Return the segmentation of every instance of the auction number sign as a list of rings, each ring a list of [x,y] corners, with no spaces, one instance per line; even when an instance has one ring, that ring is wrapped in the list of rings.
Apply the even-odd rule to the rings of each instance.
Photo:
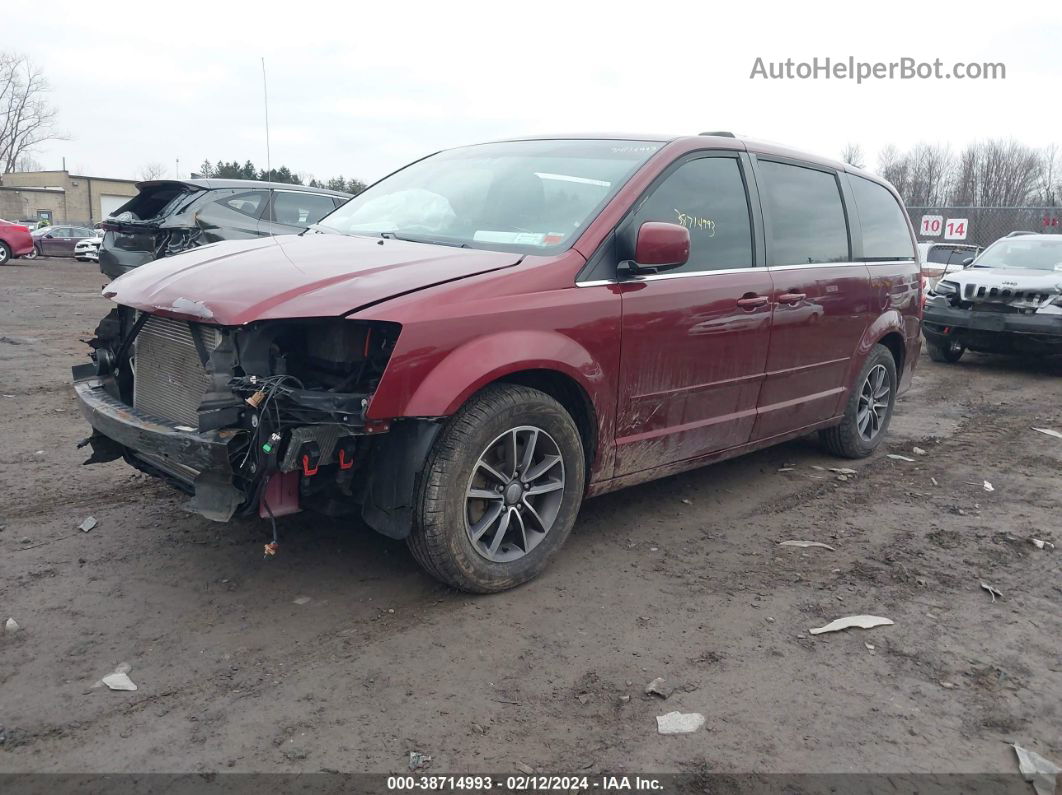
[[[949,218],[945,225],[944,239],[949,240],[965,240],[967,236],[968,220],[964,218],[957,219],[953,218]]]
[[[968,232],[968,219],[962,218],[950,218],[945,221],[944,217],[939,215],[922,215],[920,226],[920,235],[924,237],[935,237],[943,235],[945,240],[965,240]]]
[[[943,216],[937,215],[923,215],[921,220],[920,233],[923,236],[939,236],[942,231],[944,223]]]

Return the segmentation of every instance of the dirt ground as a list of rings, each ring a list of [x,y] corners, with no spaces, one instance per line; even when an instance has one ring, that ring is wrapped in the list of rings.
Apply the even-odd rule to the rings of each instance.
[[[1011,740],[1062,764],[1062,550],[1033,546],[1031,536],[1062,546],[1062,441],[1030,430],[1032,426],[1062,429],[1062,363],[1024,362],[971,354],[952,367],[922,360],[879,455],[853,464],[829,458],[809,439],[588,502],[564,551],[543,578],[510,593],[476,598],[450,591],[420,572],[403,546],[355,525],[304,514],[282,521],[280,555],[263,560],[264,526],[249,520],[221,526],[181,511],[182,496],[118,462],[84,468],[76,442],[88,434],[69,387],[69,366],[86,360],[83,343],[108,307],[98,292],[104,280],[91,264],[43,259],[0,269],[0,621],[13,616],[22,628],[0,637],[0,771],[406,771],[410,750],[432,755],[431,772],[547,771],[1015,772]],[[807,630],[858,612],[886,616],[896,625],[812,637]],[[659,736],[654,717],[673,710],[703,712],[707,724],[694,735]],[[138,691],[113,692],[93,684],[125,662]],[[642,693],[655,676],[676,688],[666,701]],[[836,549],[779,547],[786,539],[820,540]],[[859,474],[843,482],[823,467],[852,466]],[[99,522],[88,534],[77,527],[89,514]],[[982,581],[1003,593],[994,602]]]

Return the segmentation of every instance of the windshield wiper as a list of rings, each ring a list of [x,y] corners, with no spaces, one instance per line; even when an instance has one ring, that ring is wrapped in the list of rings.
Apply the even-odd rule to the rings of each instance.
[[[428,238],[420,238],[397,234],[397,233],[389,231],[380,233],[380,237],[386,239],[392,239],[407,242],[438,245],[463,248],[470,248],[469,244],[465,242],[456,242],[432,239]]]

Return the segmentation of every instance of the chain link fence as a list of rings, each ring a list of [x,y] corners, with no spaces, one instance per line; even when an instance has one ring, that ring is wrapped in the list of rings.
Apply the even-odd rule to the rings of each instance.
[[[1014,231],[1062,234],[1062,207],[965,207],[957,206],[919,207],[909,206],[908,210],[919,242],[950,242],[971,244],[983,247]]]

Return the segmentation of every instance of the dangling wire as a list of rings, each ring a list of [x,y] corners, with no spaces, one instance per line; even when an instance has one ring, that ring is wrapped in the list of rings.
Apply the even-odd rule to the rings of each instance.
[[[275,556],[279,548],[278,532],[276,520],[270,507],[269,506],[264,494],[261,496],[261,503],[265,508],[271,521],[273,534],[273,541],[264,545],[264,557],[267,559]]]

